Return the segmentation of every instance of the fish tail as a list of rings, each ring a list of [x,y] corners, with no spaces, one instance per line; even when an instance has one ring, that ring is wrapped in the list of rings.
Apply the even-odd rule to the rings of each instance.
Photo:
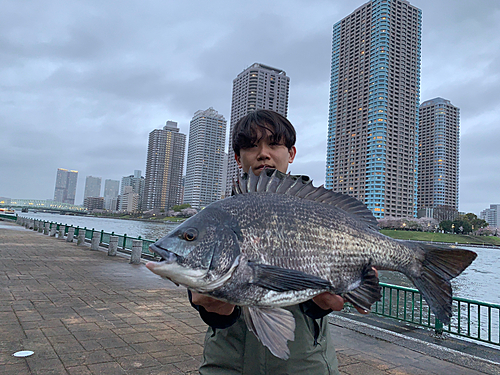
[[[407,275],[421,293],[431,309],[439,320],[445,324],[449,324],[452,313],[452,290],[450,280],[461,274],[472,262],[478,256],[475,252],[463,249],[425,244],[406,243],[408,246],[413,248],[418,247],[417,252],[423,251],[423,260],[421,260],[421,274],[418,276]]]

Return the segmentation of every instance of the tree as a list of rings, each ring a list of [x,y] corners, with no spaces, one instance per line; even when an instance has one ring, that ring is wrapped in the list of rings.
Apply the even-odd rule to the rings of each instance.
[[[184,209],[189,208],[191,208],[191,205],[187,203],[179,205],[172,206],[172,210],[176,212],[180,212]]]
[[[458,216],[459,215],[458,210],[452,207],[444,205],[440,206],[438,206],[434,208],[434,213],[433,217],[439,222],[446,221],[451,221],[455,220]]]
[[[450,220],[444,220],[440,222],[439,227],[442,230],[446,233],[451,232],[452,232],[452,226],[453,222]]]
[[[463,228],[462,233],[467,234],[479,230],[479,229],[487,227],[488,225],[485,220],[480,219],[473,213],[469,213],[459,216],[456,220],[456,226]],[[461,232],[456,232],[459,233]]]
[[[459,234],[469,234],[472,230],[472,226],[469,221],[465,220],[464,216],[460,216],[460,217],[453,221],[454,233]]]

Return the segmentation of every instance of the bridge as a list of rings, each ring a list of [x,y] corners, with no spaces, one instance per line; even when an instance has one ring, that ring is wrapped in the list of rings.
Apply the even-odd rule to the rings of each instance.
[[[50,200],[24,199],[15,199],[5,198],[1,197],[0,200],[0,208],[25,209],[41,211],[47,212],[68,213],[72,213],[87,214],[88,212],[85,207],[72,204],[57,202]]]

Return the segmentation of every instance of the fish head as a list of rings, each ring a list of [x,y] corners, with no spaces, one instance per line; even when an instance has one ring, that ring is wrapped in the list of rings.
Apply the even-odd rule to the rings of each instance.
[[[204,292],[213,290],[220,286],[231,276],[232,272],[238,264],[240,249],[239,243],[243,240],[236,218],[219,208],[211,205],[206,208],[177,227],[167,235],[150,246],[151,250],[163,259],[159,262],[148,262],[145,266],[153,272],[174,282],[185,286],[195,291]]]

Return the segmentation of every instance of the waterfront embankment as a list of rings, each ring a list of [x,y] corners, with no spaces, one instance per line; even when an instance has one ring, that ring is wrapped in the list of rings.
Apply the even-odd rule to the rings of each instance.
[[[106,251],[91,251],[88,246],[82,246],[26,229],[12,223],[0,222],[0,310],[1,320],[0,365],[3,374],[132,374],[196,374],[201,357],[205,326],[187,300],[185,289],[176,287],[148,271],[143,265],[130,265],[127,257],[108,257]],[[350,314],[341,313],[332,317],[331,328],[339,358],[341,374],[471,374],[498,374],[500,370],[500,351],[447,337],[448,346],[439,345],[442,339],[432,338],[425,330],[420,338],[405,334],[416,329],[402,326],[393,331],[365,322],[356,322]],[[16,358],[11,355],[19,350],[32,350],[34,355],[24,358]]]
[[[500,237],[492,236],[479,236],[471,235],[451,234],[436,232],[426,232],[403,230],[395,230],[383,229],[379,231],[387,236],[396,239],[418,241],[444,243],[471,246],[496,247],[500,249]]]

